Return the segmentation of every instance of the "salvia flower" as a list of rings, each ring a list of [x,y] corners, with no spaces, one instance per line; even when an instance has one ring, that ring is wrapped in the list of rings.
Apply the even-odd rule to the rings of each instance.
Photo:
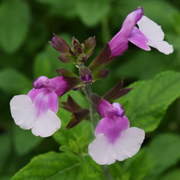
[[[95,133],[95,140],[91,143],[90,143],[88,148],[90,156],[92,157],[94,161],[101,165],[105,165],[106,164],[108,165],[113,163],[117,160],[122,161],[133,156],[138,152],[143,141],[145,136],[145,134],[144,130],[134,127],[129,127],[129,121],[125,114],[123,107],[118,103],[114,103],[111,105],[110,103],[103,99],[101,99],[101,102],[97,105],[97,109],[100,114],[102,118],[96,128]]]
[[[62,76],[57,77],[50,79],[44,76],[41,76],[34,81],[33,86],[34,88],[26,95],[18,95],[13,97],[10,102],[11,113],[14,120],[16,124],[20,126],[23,129],[31,129],[33,134],[37,136],[46,137],[50,136],[61,127],[61,122],[59,118],[56,114],[58,110],[58,97],[63,95],[67,90],[69,87],[68,83],[66,82]]]
[[[173,48],[171,44],[170,46],[166,41],[163,41],[164,37],[164,34],[160,26],[145,16],[143,16],[143,9],[142,7],[138,7],[138,8],[129,14],[124,21],[121,30],[113,37],[109,43],[109,45],[111,49],[111,57],[118,56],[120,55],[127,50],[129,41],[139,47],[143,49],[148,51],[152,49],[148,46],[151,46],[157,49],[161,52],[165,54],[169,54],[173,52]],[[138,23],[139,29],[134,26]]]

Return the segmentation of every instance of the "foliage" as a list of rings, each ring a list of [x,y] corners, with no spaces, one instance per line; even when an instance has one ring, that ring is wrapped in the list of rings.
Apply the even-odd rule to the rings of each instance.
[[[145,0],[132,1],[114,0],[94,0],[90,1],[78,0],[73,1],[69,0],[36,0],[32,1],[14,0],[4,0],[0,2],[0,68],[0,96],[1,102],[0,106],[1,110],[0,127],[0,179],[4,180],[33,179],[37,180],[44,179],[49,179],[53,180],[58,179],[99,180],[111,178],[115,180],[177,180],[180,175],[179,167],[180,161],[180,155],[179,151],[180,147],[179,131],[180,127],[180,103],[179,99],[180,95],[180,55],[179,51],[180,47],[180,3],[176,0]],[[27,94],[32,87],[33,80],[42,75],[48,76],[50,78],[57,76],[55,69],[64,67],[76,73],[76,69],[73,64],[63,64],[56,58],[60,55],[48,43],[55,32],[70,43],[71,37],[75,36],[81,43],[86,39],[95,35],[97,46],[92,56],[85,64],[89,64],[104,47],[106,42],[118,32],[126,15],[139,6],[143,6],[145,15],[162,25],[166,40],[170,43],[174,45],[175,52],[168,56],[161,54],[154,49],[149,52],[146,52],[130,44],[128,50],[121,56],[105,67],[111,71],[107,78],[92,85],[93,92],[103,95],[117,83],[120,78],[124,77],[125,86],[131,87],[135,87],[130,93],[117,100],[123,106],[132,126],[140,127],[146,131],[146,139],[140,152],[132,158],[128,159],[123,162],[117,162],[112,165],[108,166],[109,170],[105,169],[97,164],[88,156],[87,147],[93,139],[93,134],[91,129],[91,125],[88,121],[84,121],[74,128],[67,131],[63,129],[72,116],[60,107],[58,115],[62,121],[62,128],[55,133],[52,137],[44,139],[33,136],[30,130],[25,131],[18,128],[14,123],[9,111],[9,101],[14,95],[21,94]],[[81,106],[88,107],[88,103],[81,90],[68,92]],[[60,100],[64,101],[68,98],[65,94]]]

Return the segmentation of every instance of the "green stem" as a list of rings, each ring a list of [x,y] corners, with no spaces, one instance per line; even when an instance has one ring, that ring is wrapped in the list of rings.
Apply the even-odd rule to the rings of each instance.
[[[89,103],[91,111],[91,120],[94,131],[98,123],[98,115],[96,110],[90,99],[90,97],[92,93],[91,89],[90,84],[86,84],[85,88],[84,86],[85,93]]]

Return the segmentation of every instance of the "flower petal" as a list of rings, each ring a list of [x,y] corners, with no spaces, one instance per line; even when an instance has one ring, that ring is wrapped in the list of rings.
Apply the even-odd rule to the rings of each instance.
[[[114,151],[116,155],[117,160],[122,161],[133,156],[138,152],[145,137],[145,133],[144,130],[134,127],[133,127],[126,129],[127,130],[121,132],[121,134],[120,138],[116,141],[114,145],[113,144]]]
[[[148,44],[148,40],[142,33],[138,28],[134,27],[134,28],[129,38],[128,39],[129,41],[140,48],[141,48],[148,51],[152,49],[146,44]]]
[[[145,35],[148,40],[148,41],[147,45],[151,46],[157,49],[161,52],[165,54],[169,54],[173,52],[173,46],[169,44],[165,41],[163,41],[164,37],[164,33],[161,28],[162,27],[158,25],[154,22],[145,16],[143,16],[140,21],[138,21],[139,30]]]
[[[54,133],[60,128],[61,124],[61,122],[57,115],[52,111],[50,110],[45,111],[47,112],[42,113],[38,116],[37,120],[32,128],[32,133],[37,136],[46,137],[50,136]]]
[[[93,142],[89,144],[88,148],[90,156],[91,156],[94,161],[101,165],[107,164],[108,165],[114,163],[116,160],[116,156],[113,149],[111,145],[106,139],[104,134],[99,134]]]
[[[165,41],[160,41],[158,42],[154,42],[152,45],[152,43],[148,45],[150,45],[155,48],[159,50],[161,52],[167,55],[173,52],[173,46],[168,43]]]
[[[33,103],[31,99],[28,95],[18,95],[13,97],[10,102],[10,107],[12,116],[16,124],[20,126],[23,129],[28,129],[32,128],[36,120],[37,112],[34,107]]]
[[[143,16],[137,23],[139,27],[139,30],[145,35],[147,39],[154,41],[162,41],[164,38],[164,33],[161,28],[161,26],[160,26],[150,19],[145,16]]]

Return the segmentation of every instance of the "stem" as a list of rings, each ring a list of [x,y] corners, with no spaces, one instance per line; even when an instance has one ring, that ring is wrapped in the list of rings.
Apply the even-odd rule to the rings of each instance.
[[[85,88],[84,86],[85,93],[89,103],[91,111],[91,120],[94,131],[98,123],[98,115],[96,110],[90,99],[90,97],[92,93],[90,86],[90,84],[86,84]]]

